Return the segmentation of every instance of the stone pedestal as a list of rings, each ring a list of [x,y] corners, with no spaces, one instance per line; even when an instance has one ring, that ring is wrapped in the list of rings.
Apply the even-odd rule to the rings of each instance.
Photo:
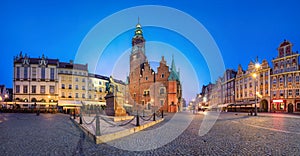
[[[115,96],[111,93],[110,93],[105,96],[106,102],[106,106],[107,106],[105,110],[106,115],[113,116],[124,116],[128,115],[126,114],[126,110],[124,109],[122,105],[118,104],[118,100],[119,101],[117,96]]]

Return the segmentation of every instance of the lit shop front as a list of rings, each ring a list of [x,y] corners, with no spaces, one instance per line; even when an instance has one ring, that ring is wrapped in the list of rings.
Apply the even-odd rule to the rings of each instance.
[[[270,109],[271,107],[271,112],[285,112],[286,110],[286,100],[282,99],[275,99],[277,100],[272,100],[271,106]]]

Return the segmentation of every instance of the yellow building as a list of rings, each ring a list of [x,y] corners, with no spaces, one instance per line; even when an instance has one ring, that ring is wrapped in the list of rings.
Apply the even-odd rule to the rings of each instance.
[[[236,104],[229,108],[235,110],[240,111],[246,111],[251,110],[255,107],[255,103],[257,106],[259,111],[267,112],[269,110],[268,105],[270,102],[270,81],[271,69],[267,61],[263,60],[261,64],[260,64],[256,70],[255,65],[252,61],[248,64],[248,68],[245,72],[239,64],[238,69],[235,81],[235,96]],[[257,102],[255,102],[255,99],[257,99]]]
[[[74,64],[72,60],[68,63],[64,62],[59,62],[58,76],[59,82],[58,84],[59,88],[59,97],[58,106],[62,106],[65,111],[79,107],[82,105],[82,101],[85,101],[87,97],[88,75],[88,66],[86,63],[85,65],[81,64]]]

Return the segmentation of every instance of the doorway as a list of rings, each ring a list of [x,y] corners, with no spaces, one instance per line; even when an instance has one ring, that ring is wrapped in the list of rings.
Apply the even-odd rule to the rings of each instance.
[[[293,104],[291,103],[289,104],[288,105],[288,113],[293,113]]]

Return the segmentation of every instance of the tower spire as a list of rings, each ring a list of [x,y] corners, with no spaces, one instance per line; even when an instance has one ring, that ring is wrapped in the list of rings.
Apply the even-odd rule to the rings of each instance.
[[[142,28],[140,23],[140,19],[138,16],[138,22],[136,26],[135,32],[135,36],[141,35],[142,36],[143,35]]]
[[[176,68],[174,59],[174,55],[172,55],[172,61],[170,75],[169,74],[168,80],[174,80],[179,81],[179,72],[176,71]]]
[[[174,55],[172,53],[172,59],[171,70],[177,71],[176,70],[176,68],[174,59]]]

